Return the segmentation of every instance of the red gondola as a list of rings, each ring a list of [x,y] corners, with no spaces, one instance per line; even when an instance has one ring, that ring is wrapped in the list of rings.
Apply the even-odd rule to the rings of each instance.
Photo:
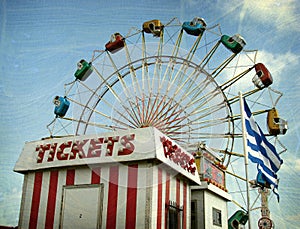
[[[273,83],[273,79],[270,72],[268,70],[265,66],[265,65],[261,63],[256,63],[254,67],[256,71],[256,75],[253,77],[252,81],[255,85],[257,87],[260,89],[267,87]]]
[[[105,46],[106,50],[112,53],[114,53],[118,51],[123,48],[125,44],[123,36],[119,33],[115,33],[111,35],[111,39],[110,40]]]

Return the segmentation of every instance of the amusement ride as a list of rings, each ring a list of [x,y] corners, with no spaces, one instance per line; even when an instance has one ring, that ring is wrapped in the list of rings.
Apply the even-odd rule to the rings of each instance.
[[[259,120],[267,120],[267,130],[265,134],[275,145],[280,154],[286,150],[277,137],[287,132],[287,122],[280,117],[276,107],[283,93],[272,88],[273,78],[268,68],[268,63],[256,62],[258,50],[246,50],[246,40],[239,34],[222,34],[220,25],[207,25],[203,18],[196,17],[192,21],[180,22],[176,17],[165,23],[156,19],[145,22],[139,27],[131,27],[126,35],[116,31],[105,45],[94,50],[89,60],[81,59],[78,63],[73,77],[64,86],[65,94],[56,96],[53,101],[55,118],[47,127],[52,138],[64,135],[81,135],[119,130],[154,127],[169,137],[196,157],[203,156],[226,175],[226,182],[219,182],[214,178],[202,174],[201,180],[214,184],[232,195],[233,201],[240,209],[229,220],[229,228],[237,228],[237,224],[245,224],[249,217],[242,197],[235,200],[236,193],[246,195],[243,191],[245,182],[243,166],[239,165],[243,162],[241,115],[239,104],[239,90],[246,99],[254,116]],[[255,180],[250,182],[253,188],[257,186],[263,203],[256,209],[261,209],[261,217],[258,223],[259,228],[272,228],[268,205],[268,186]],[[216,156],[202,155],[202,149],[208,149]]]

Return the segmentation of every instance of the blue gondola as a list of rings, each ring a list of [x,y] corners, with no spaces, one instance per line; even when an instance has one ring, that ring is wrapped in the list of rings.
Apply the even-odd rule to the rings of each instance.
[[[69,107],[70,103],[66,98],[60,96],[56,96],[53,101],[53,102],[55,105],[54,114],[60,117],[64,117]]]
[[[196,36],[202,35],[206,28],[206,23],[204,19],[199,17],[195,17],[192,21],[183,22],[182,27],[188,34]]]

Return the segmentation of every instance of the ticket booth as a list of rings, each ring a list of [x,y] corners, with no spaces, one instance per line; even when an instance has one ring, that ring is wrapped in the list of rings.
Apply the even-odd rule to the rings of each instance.
[[[24,179],[22,199],[19,222],[19,228],[110,228],[191,228],[191,205],[193,190],[201,185],[199,174],[193,157],[173,141],[153,127],[138,129],[112,132],[94,135],[76,136],[40,140],[26,143],[14,169],[16,172],[24,174]]]

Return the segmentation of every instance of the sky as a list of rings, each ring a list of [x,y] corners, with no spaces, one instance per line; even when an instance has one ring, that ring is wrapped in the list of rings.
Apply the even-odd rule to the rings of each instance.
[[[280,180],[279,192],[281,198],[279,204],[274,197],[270,200],[271,216],[277,228],[300,228],[300,205],[298,176],[300,172],[300,138],[299,99],[300,78],[298,69],[299,63],[300,43],[299,39],[300,27],[299,19],[300,13],[300,2],[295,0],[267,0],[263,1],[255,0],[175,0],[149,0],[117,0],[113,1],[89,0],[84,1],[66,0],[0,0],[0,107],[1,111],[0,126],[0,225],[17,225],[18,221],[22,190],[23,176],[12,171],[26,141],[33,141],[49,135],[46,125],[53,119],[53,107],[52,100],[55,95],[64,93],[63,86],[73,76],[77,61],[82,58],[89,59],[93,50],[102,49],[112,33],[119,31],[126,34],[132,26],[140,27],[143,22],[156,18],[165,23],[176,16],[181,22],[190,20],[196,16],[203,17],[208,25],[220,24],[222,32],[228,34],[240,33],[247,42],[247,49],[258,49],[258,54],[257,58],[267,64],[274,79],[273,87],[284,94],[277,107],[282,117],[288,120],[289,129],[286,135],[279,138],[288,150],[282,155],[284,163],[279,172]]]

